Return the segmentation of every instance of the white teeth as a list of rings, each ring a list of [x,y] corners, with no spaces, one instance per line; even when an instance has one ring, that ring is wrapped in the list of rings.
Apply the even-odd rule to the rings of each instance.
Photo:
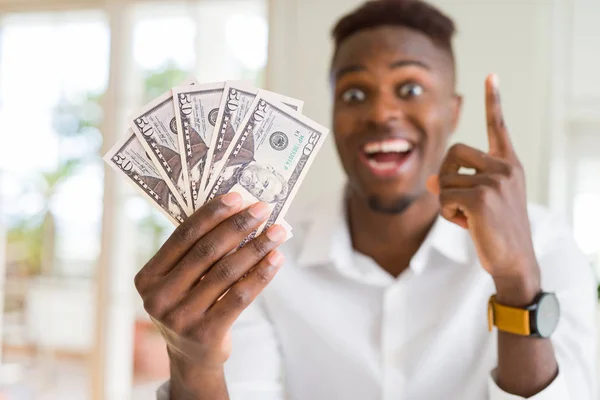
[[[406,152],[412,149],[412,144],[406,140],[402,139],[391,139],[393,140],[388,140],[376,142],[372,142],[368,143],[364,146],[364,150],[367,154],[396,152],[401,153]]]

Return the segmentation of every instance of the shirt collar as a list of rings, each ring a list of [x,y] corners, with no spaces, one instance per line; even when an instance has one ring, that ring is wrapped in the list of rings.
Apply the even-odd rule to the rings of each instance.
[[[346,214],[346,190],[338,190],[339,196],[322,196],[327,200],[318,206],[315,211],[307,217],[308,222],[302,248],[298,258],[298,265],[304,267],[316,266],[333,263],[339,266],[351,266],[354,252]],[[416,273],[420,273],[427,267],[430,252],[434,250],[458,264],[467,264],[473,255],[473,246],[468,231],[438,216],[424,242],[411,261],[411,269]]]

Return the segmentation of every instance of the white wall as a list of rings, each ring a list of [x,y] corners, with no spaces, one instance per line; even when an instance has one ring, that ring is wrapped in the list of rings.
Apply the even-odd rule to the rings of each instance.
[[[545,203],[545,169],[543,165],[547,145],[548,127],[546,123],[550,113],[551,75],[552,2],[527,2],[461,1],[439,0],[436,2],[456,20],[458,31],[456,45],[458,72],[458,89],[465,97],[464,110],[455,140],[461,141],[482,149],[487,149],[487,137],[485,121],[484,82],[485,76],[492,71],[498,73],[504,113],[511,137],[527,174],[528,194],[530,201]]]
[[[334,23],[342,13],[361,3],[361,0],[271,0],[269,38],[270,43],[267,82],[269,89],[305,100],[304,113],[326,127],[330,127],[331,104],[328,77],[328,71],[332,46],[330,38],[330,31]],[[312,199],[313,193],[322,192],[321,186],[343,182],[343,174],[331,136],[314,163],[292,206],[292,210]]]
[[[573,0],[572,17],[572,37],[570,57],[572,57],[572,65],[570,76],[570,86],[572,90],[569,98],[572,112],[577,114],[577,110],[594,108],[596,121],[600,116],[600,111],[598,107],[600,100],[600,1],[596,0]]]
[[[567,2],[562,20],[565,26],[566,38],[562,44],[562,50],[565,56],[563,68],[565,78],[564,87],[560,94],[564,107],[562,126],[563,136],[558,136],[553,145],[553,152],[558,166],[563,166],[564,172],[556,175],[559,179],[551,183],[551,203],[570,211],[575,209],[574,199],[579,189],[576,184],[577,179],[581,173],[579,165],[583,157],[590,157],[590,153],[595,153],[595,157],[600,157],[600,74],[600,45],[598,45],[600,36],[600,2],[596,0],[571,0]],[[573,224],[573,214],[567,214]],[[588,148],[583,148],[582,143],[587,143]]]
[[[498,72],[500,79],[505,115],[517,150],[526,169],[528,181],[528,194],[531,201],[546,203],[549,144],[552,128],[549,119],[552,108],[552,49],[551,44],[555,3],[559,1],[435,0],[437,4],[455,20],[458,28],[456,43],[459,89],[465,97],[464,111],[455,139],[485,149],[487,144],[484,116],[484,77],[491,72]],[[362,2],[358,0],[272,0],[270,35],[271,45],[269,61],[268,82],[270,88],[305,100],[305,114],[330,127],[330,98],[327,71],[332,47],[329,34],[333,24],[341,15]],[[312,198],[316,189],[320,186],[342,181],[343,177],[331,139],[316,161],[294,204],[294,209]]]

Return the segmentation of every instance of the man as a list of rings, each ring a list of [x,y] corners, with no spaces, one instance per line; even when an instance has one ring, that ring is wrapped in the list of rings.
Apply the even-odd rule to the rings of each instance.
[[[430,5],[414,0],[382,0],[368,3],[342,19],[334,29],[335,49],[331,70],[334,98],[333,131],[348,183],[340,199],[310,209],[293,223],[295,237],[278,251],[284,232],[276,225],[237,252],[226,255],[268,216],[268,206],[262,202],[240,212],[241,196],[232,193],[208,203],[180,227],[135,278],[147,310],[165,336],[171,360],[171,381],[158,394],[163,399],[360,400],[383,399],[431,400],[444,399],[471,400],[490,399],[595,400],[595,295],[593,273],[565,227],[541,208],[526,205],[524,175],[501,114],[497,77],[488,77],[485,94],[489,149],[485,152],[460,144],[446,150],[448,140],[457,125],[462,99],[455,93],[454,62],[451,43],[454,23]],[[461,167],[475,170],[474,174],[459,173]]]

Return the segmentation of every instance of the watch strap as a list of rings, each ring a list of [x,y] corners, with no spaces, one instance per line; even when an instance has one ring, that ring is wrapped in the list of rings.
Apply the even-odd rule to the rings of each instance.
[[[490,333],[494,325],[501,331],[523,336],[531,336],[530,314],[528,310],[508,306],[497,303],[495,295],[490,297],[488,304],[488,326]]]

